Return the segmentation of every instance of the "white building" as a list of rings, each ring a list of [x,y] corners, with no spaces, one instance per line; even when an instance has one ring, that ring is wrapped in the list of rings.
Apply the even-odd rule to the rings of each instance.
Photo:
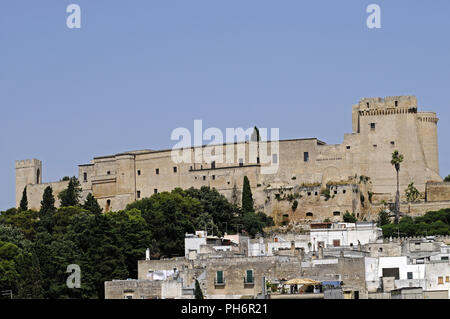
[[[328,224],[327,228],[323,227],[319,228],[312,228],[310,231],[310,241],[317,251],[320,244],[324,248],[330,247],[351,246],[357,246],[375,242],[382,237],[382,230],[376,226],[376,224],[369,222],[358,222],[356,223],[338,223]]]

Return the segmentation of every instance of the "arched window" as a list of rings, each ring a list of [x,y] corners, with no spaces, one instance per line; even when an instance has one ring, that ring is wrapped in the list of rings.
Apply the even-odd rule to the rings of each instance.
[[[106,203],[105,213],[106,211],[107,213],[110,209],[111,201],[109,198]]]

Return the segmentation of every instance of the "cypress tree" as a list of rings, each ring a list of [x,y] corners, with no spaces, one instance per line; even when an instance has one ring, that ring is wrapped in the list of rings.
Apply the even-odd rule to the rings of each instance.
[[[28,210],[28,206],[27,193],[27,188],[26,185],[23,191],[23,194],[20,203],[20,207],[19,207],[21,211],[25,211]]]
[[[47,212],[51,212],[55,210],[55,199],[53,195],[51,186],[49,186],[45,188],[42,201],[41,202],[41,206],[40,213],[42,214],[46,214]]]
[[[67,189],[63,190],[58,196],[60,200],[61,204],[61,207],[74,206],[78,206],[80,197],[81,190],[78,179],[76,177],[72,177],[71,179],[70,177],[69,183]]]
[[[249,212],[253,212],[254,210],[253,208],[254,204],[251,190],[249,181],[247,176],[244,176],[243,184],[242,201],[242,209],[244,213]]]
[[[98,202],[90,192],[87,196],[85,201],[82,207],[83,208],[95,214],[100,214],[102,213],[102,209],[98,203]]]
[[[204,299],[204,297],[199,283],[197,279],[196,278],[195,285],[195,292],[194,290],[195,299]]]

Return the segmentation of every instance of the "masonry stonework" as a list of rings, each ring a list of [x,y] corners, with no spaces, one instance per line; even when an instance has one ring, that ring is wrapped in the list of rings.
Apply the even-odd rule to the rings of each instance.
[[[144,150],[127,152],[114,155],[95,157],[90,163],[79,166],[79,179],[85,196],[91,192],[105,211],[123,209],[131,202],[158,192],[170,191],[177,187],[185,188],[207,186],[215,188],[233,202],[240,202],[244,175],[249,178],[256,210],[263,211],[278,221],[339,220],[346,211],[354,213],[361,219],[375,219],[382,201],[394,201],[396,188],[396,173],[390,162],[393,150],[399,150],[405,157],[400,170],[400,187],[402,199],[405,203],[404,191],[411,181],[419,191],[425,195],[422,203],[402,204],[401,210],[412,209],[416,215],[425,213],[430,203],[434,203],[433,207],[442,208],[450,207],[450,187],[442,182],[439,172],[437,134],[437,115],[432,112],[419,112],[416,96],[397,96],[382,98],[364,98],[352,107],[352,133],[345,134],[341,144],[329,145],[315,138],[282,140],[276,145],[275,141],[267,142],[267,154],[262,153],[266,150],[261,142],[248,141],[240,143],[194,147],[186,150],[194,159],[198,152],[207,150],[213,154],[232,154],[232,162],[222,162],[214,155],[199,162],[175,163],[172,159],[172,150]],[[28,199],[32,208],[39,208],[44,186],[41,181],[42,164],[39,160],[16,161],[16,203],[18,207],[24,186],[31,194]],[[263,156],[275,158],[278,169],[275,174],[264,174],[263,169],[269,167],[267,163],[253,160],[249,155],[256,143],[258,151],[258,159]],[[59,183],[50,183],[56,194],[65,186]]]

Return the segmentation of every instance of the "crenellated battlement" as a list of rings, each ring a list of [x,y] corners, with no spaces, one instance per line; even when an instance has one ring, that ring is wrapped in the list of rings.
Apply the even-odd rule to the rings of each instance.
[[[381,97],[375,98],[364,98],[359,101],[359,110],[380,109],[385,109],[394,108],[392,109],[400,108],[404,108],[408,109],[413,108],[417,109],[417,100],[416,96],[390,96],[382,98]]]
[[[41,161],[33,158],[34,159],[30,159],[20,160],[15,161],[15,167],[16,169],[23,168],[28,168],[40,166],[42,164]]]

